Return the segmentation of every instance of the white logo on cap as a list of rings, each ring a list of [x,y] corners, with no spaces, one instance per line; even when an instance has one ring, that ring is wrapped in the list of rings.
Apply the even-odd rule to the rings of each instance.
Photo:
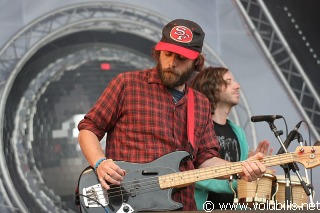
[[[192,31],[188,28],[184,26],[177,26],[173,28],[170,33],[170,37],[174,40],[178,42],[188,43],[192,41],[193,36]]]

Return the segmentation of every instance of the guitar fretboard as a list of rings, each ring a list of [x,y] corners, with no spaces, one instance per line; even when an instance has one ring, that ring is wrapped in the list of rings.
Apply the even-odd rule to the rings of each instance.
[[[159,177],[159,184],[161,189],[171,188],[178,187],[183,187],[191,184],[195,182],[209,179],[232,175],[242,172],[242,162],[236,162],[228,164],[221,166],[216,166],[203,168],[192,170],[164,175]],[[256,160],[252,162],[256,162],[260,161],[262,163],[266,166],[272,166],[284,164],[293,162],[297,162],[299,160],[295,153],[286,153],[273,156],[269,156],[265,157],[261,160]]]

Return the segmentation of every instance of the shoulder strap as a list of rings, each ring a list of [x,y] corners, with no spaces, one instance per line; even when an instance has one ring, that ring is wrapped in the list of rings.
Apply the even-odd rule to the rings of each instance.
[[[190,87],[188,91],[187,109],[187,129],[188,139],[194,150],[195,147],[194,142],[194,96],[193,91]]]

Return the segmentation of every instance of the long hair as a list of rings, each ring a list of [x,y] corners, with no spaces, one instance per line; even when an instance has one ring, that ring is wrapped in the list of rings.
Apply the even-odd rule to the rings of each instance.
[[[211,109],[211,113],[214,114],[214,110],[215,110],[219,101],[219,97],[221,92],[221,89],[227,87],[227,83],[223,78],[224,74],[230,71],[226,68],[222,67],[213,67],[209,66],[211,67],[207,67],[198,73],[191,83],[191,87],[205,95],[209,100],[210,101]]]
[[[200,53],[197,58],[193,61],[193,65],[194,71],[199,71],[203,69],[204,67],[205,58],[204,58],[203,54]],[[152,48],[152,56],[156,63],[159,64],[160,52],[160,50],[155,50],[155,48]]]

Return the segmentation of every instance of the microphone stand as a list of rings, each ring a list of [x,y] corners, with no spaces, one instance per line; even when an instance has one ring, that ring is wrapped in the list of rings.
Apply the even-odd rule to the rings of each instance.
[[[313,188],[312,183],[309,182],[308,173],[306,168],[303,170],[305,170],[306,180],[308,184],[307,186],[306,184],[302,178],[301,177],[302,181],[300,179],[301,184],[303,187],[307,195],[309,196],[310,204],[314,204],[313,197]],[[303,145],[303,138],[301,134],[299,132],[298,134],[298,143],[299,141],[301,148]],[[305,187],[303,185],[304,183]]]
[[[308,187],[307,186],[305,182],[302,178],[299,172],[299,168],[296,163],[297,162],[292,162],[294,163],[288,163],[287,166],[289,169],[290,171],[290,169],[294,172],[295,172],[307,196],[310,196],[310,200],[312,204],[313,202],[311,197],[312,197]],[[298,138],[302,138],[301,134],[300,133],[296,133],[298,134]],[[301,150],[302,151],[303,151],[302,147]],[[279,154],[281,154],[280,152]]]
[[[295,172],[305,192],[310,198],[311,203],[313,203],[311,196],[310,197],[311,194],[305,182],[301,177],[300,173],[299,172],[299,168],[295,162],[291,163],[290,163],[280,166],[284,169],[286,185],[285,186],[285,198],[286,204],[290,204],[291,207],[291,186],[290,173],[290,169]],[[268,122],[270,127],[271,131],[273,131],[280,144],[283,149],[283,153],[288,153],[288,152],[283,142],[280,137],[280,134],[273,122]],[[278,152],[278,154],[282,154],[282,152]],[[299,135],[301,134],[299,133],[298,133]],[[302,136],[299,137],[302,138]]]
[[[291,206],[291,186],[290,173],[290,169],[288,164],[284,164],[286,165],[282,165],[280,166],[284,169],[285,179],[286,184],[285,185],[285,204],[290,204]],[[277,129],[273,122],[268,122],[269,125],[271,130],[272,131],[279,142],[281,146],[285,153],[289,153],[288,152],[281,138],[280,137],[280,131],[277,131]],[[281,154],[283,153],[279,153],[277,154]]]

